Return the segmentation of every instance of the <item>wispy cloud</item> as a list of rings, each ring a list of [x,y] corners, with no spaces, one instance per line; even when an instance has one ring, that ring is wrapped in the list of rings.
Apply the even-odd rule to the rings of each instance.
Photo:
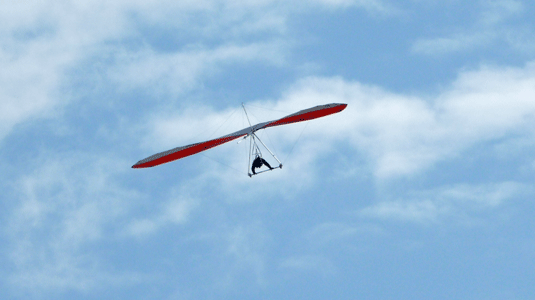
[[[297,83],[276,101],[260,101],[256,104],[275,110],[294,111],[324,103],[348,103],[348,108],[339,114],[310,122],[303,134],[295,151],[300,153],[289,166],[307,166],[308,172],[304,182],[313,182],[315,165],[322,155],[326,155],[334,150],[335,145],[344,145],[353,149],[354,157],[365,155],[370,163],[369,167],[376,178],[383,179],[414,175],[428,169],[437,162],[454,158],[469,147],[497,139],[507,139],[510,134],[532,136],[535,111],[535,65],[531,63],[522,68],[501,68],[483,67],[478,70],[461,73],[456,81],[436,96],[425,98],[391,93],[377,87],[363,85],[357,82],[349,82],[339,78],[307,78]],[[188,121],[198,118],[199,123],[208,118],[222,120],[228,117],[229,111],[204,115],[191,114],[187,117],[180,115],[147,124],[149,135],[144,139],[155,141],[174,141],[179,145],[181,140],[175,130],[163,130],[161,122],[187,125]],[[277,145],[287,145],[281,150],[288,151],[291,145],[300,134],[302,127],[291,125],[268,132],[270,139]],[[232,164],[244,160],[243,153],[228,145],[217,159],[224,159]],[[281,184],[288,182],[285,174],[281,174],[278,179],[272,178]],[[229,179],[226,170],[216,176],[224,180]],[[190,142],[201,141],[189,136]],[[247,188],[247,181],[242,181],[243,187]],[[160,143],[163,151],[167,144]],[[291,180],[293,187],[298,178]]]
[[[137,237],[141,237],[156,233],[158,230],[167,225],[186,223],[190,214],[194,208],[198,205],[196,201],[191,199],[182,199],[182,197],[178,197],[173,199],[164,204],[160,212],[154,216],[135,220],[129,224],[126,230],[128,234]]]
[[[428,98],[392,93],[380,88],[338,78],[308,77],[297,82],[276,99],[261,99],[251,104],[271,108],[274,116],[329,102],[349,103],[348,109],[339,114],[310,122],[298,143],[295,159],[275,176],[259,176],[252,186],[250,177],[237,175],[231,170],[200,164],[196,171],[188,173],[189,182],[178,183],[178,187],[196,185],[200,190],[213,181],[217,195],[233,195],[229,201],[251,201],[257,196],[280,198],[296,193],[324,178],[319,163],[340,148],[348,149],[344,153],[351,156],[346,166],[349,170],[364,161],[369,162],[365,170],[380,180],[408,176],[426,171],[437,161],[452,159],[471,146],[498,139],[506,142],[512,132],[517,137],[533,136],[535,73],[533,63],[521,68],[499,68],[483,67],[475,71],[461,73],[457,80],[437,95]],[[20,287],[28,285],[41,289],[87,289],[102,284],[96,278],[115,278],[123,284],[137,280],[139,274],[109,272],[100,266],[99,257],[86,253],[83,246],[97,244],[106,238],[106,228],[123,238],[125,233],[139,237],[154,235],[168,225],[185,224],[199,204],[194,196],[170,193],[154,213],[132,218],[127,199],[139,199],[139,195],[114,181],[117,160],[77,156],[68,158],[54,156],[40,167],[17,180],[20,203],[9,222],[9,252],[15,271],[9,278]],[[363,209],[358,214],[364,218],[430,223],[504,206],[507,201],[526,191],[526,184],[519,182],[502,182],[474,186],[460,184],[412,194],[405,198],[384,201]],[[226,230],[218,241],[225,245],[225,257],[234,259],[220,284],[225,285],[239,277],[253,275],[255,282],[262,286],[267,263],[265,243],[268,238],[261,226],[251,228],[239,225]],[[155,141],[153,147],[177,146],[187,140],[173,129],[192,123],[191,131],[199,129],[203,121],[214,119],[210,126],[221,124],[238,106],[223,111],[192,105],[189,111],[171,115],[166,111],[147,121],[147,136],[143,139]],[[348,226],[335,222],[321,225],[310,232],[311,239],[326,243],[358,235],[366,228]],[[269,132],[269,139],[287,153],[304,127],[289,125]],[[309,268],[321,271],[325,262],[320,257],[295,255],[279,263],[280,268]],[[229,165],[246,159],[232,147],[222,148],[222,152],[212,152],[216,159],[224,158],[230,161]],[[125,228],[108,228],[111,221],[120,219]]]
[[[314,2],[335,8],[342,7],[359,7],[364,9],[372,13],[388,14],[394,11],[393,7],[386,1],[374,0],[315,0],[311,2]]]
[[[285,274],[288,274],[288,271],[295,271],[306,272],[307,274],[314,273],[318,273],[325,277],[334,275],[336,272],[336,268],[333,263],[326,258],[321,256],[315,255],[304,255],[300,256],[294,256],[284,259],[280,264],[279,268],[283,270]]]
[[[525,34],[526,28],[520,26],[509,21],[520,17],[526,10],[522,2],[514,0],[501,0],[497,1],[483,2],[480,12],[478,12],[475,22],[465,28],[459,29],[444,36],[436,37],[422,38],[415,41],[411,48],[413,53],[429,55],[443,55],[453,53],[469,51],[499,43],[499,47],[508,47],[516,51],[520,51],[525,52],[526,48],[533,49],[534,41],[528,34]],[[523,36],[522,41],[517,38],[519,35]]]
[[[533,192],[531,188],[525,184],[514,182],[501,182],[503,183],[474,185],[462,184],[425,191],[420,191],[408,196],[407,199],[398,199],[394,201],[383,201],[363,209],[359,210],[358,214],[363,217],[380,219],[385,220],[415,222],[420,223],[438,223],[445,220],[451,220],[463,222],[470,222],[470,218],[474,218],[480,211],[495,208],[501,205],[506,201],[514,201],[515,197],[523,195]]]
[[[498,24],[508,19],[524,12],[525,10],[524,4],[520,1],[514,0],[499,0],[493,1],[485,2],[485,6],[478,21],[483,24],[492,25]]]
[[[147,155],[208,137],[233,131],[237,127],[219,127],[231,113],[242,108],[238,105],[222,109],[199,103],[181,103],[181,110],[153,106],[115,127],[110,143],[138,126],[145,135],[133,137],[117,148],[101,146],[87,135],[79,138],[95,144],[93,155],[78,149],[71,152],[41,153],[43,159],[26,163],[11,178],[12,186],[3,237],[7,262],[6,283],[20,291],[32,290],[40,297],[44,292],[90,291],[146,281],[147,276],[108,262],[104,252],[111,241],[148,240],[170,228],[184,228],[193,223],[198,213],[209,219],[202,195],[229,205],[275,201],[274,206],[305,191],[314,193],[321,182],[333,174],[331,162],[340,158],[336,165],[348,180],[356,169],[380,182],[430,171],[437,162],[454,160],[470,147],[499,139],[507,149],[511,135],[528,141],[533,135],[535,108],[535,66],[528,64],[518,68],[482,67],[478,70],[462,72],[457,80],[435,95],[421,96],[394,93],[382,88],[339,77],[313,77],[298,79],[274,99],[256,99],[252,104],[273,109],[276,113],[259,115],[264,122],[315,105],[333,102],[349,103],[349,107],[342,113],[310,122],[302,134],[305,124],[290,125],[266,131],[263,137],[285,163],[284,169],[251,179],[243,174],[249,167],[242,145],[229,144],[204,153],[227,166],[203,158],[177,162],[171,168],[140,172],[129,170],[131,154],[123,150],[127,148]],[[156,95],[178,95],[202,89],[203,81],[224,69],[251,63],[286,67],[293,40],[287,23],[293,15],[312,10],[363,9],[371,13],[386,12],[390,9],[383,1],[318,0],[289,2],[272,0],[258,1],[107,1],[99,0],[70,3],[51,1],[10,2],[0,7],[0,92],[5,98],[0,104],[0,140],[10,134],[17,125],[38,118],[58,116],[60,109],[87,95],[70,85],[69,77],[93,64],[100,66],[98,77],[111,83],[115,92],[133,93],[139,90]],[[259,223],[250,224],[232,215],[228,225],[213,220],[214,228],[192,230],[212,236],[209,253],[217,263],[201,258],[197,248],[185,253],[211,268],[219,268],[204,283],[217,283],[230,291],[241,283],[267,286],[272,270],[306,272],[334,275],[336,268],[326,255],[290,253],[285,257],[270,257],[270,242],[272,229]],[[472,212],[496,210],[527,190],[526,183],[507,181],[480,185],[459,184],[410,194],[406,197],[384,200],[358,211],[364,220],[394,220],[429,224]],[[363,233],[381,233],[379,228],[347,224],[334,220],[312,227],[303,238],[305,244],[319,247],[361,237]],[[504,33],[480,31],[478,38],[459,31],[446,36],[433,51],[458,51],[480,47]],[[146,194],[136,181],[153,176],[151,180],[165,182],[149,191],[152,211],[135,211]],[[522,12],[522,6],[509,9],[509,15],[485,15],[480,22],[497,24]],[[514,144],[523,149],[534,147],[532,142]],[[432,42],[418,50],[423,52],[435,46]],[[153,33],[164,35],[165,39],[154,38]],[[226,166],[244,170],[239,174]],[[284,160],[293,148],[290,160]],[[529,164],[526,173],[535,169]]]
[[[110,223],[122,217],[128,209],[128,201],[137,197],[136,193],[114,183],[114,162],[91,156],[84,157],[77,155],[64,155],[60,158],[51,158],[40,167],[16,181],[18,193],[14,194],[20,204],[15,207],[7,223],[8,249],[10,262],[14,267],[8,279],[13,285],[24,288],[31,292],[72,289],[88,290],[107,284],[129,284],[140,280],[140,274],[113,272],[101,267],[99,258],[92,255],[85,247],[102,241],[107,231],[117,231],[117,228],[110,228]]]
[[[373,167],[375,175],[379,177],[388,177],[393,175],[412,174],[428,167],[440,160],[454,157],[468,147],[494,139],[507,137],[510,133],[531,135],[535,105],[531,100],[535,94],[533,87],[535,76],[533,64],[528,64],[525,68],[511,69],[489,68],[485,67],[477,71],[462,73],[452,86],[433,99],[391,94],[375,87],[364,86],[357,83],[349,83],[339,79],[309,79],[287,97],[286,101],[293,102],[299,99],[305,103],[338,102],[349,103],[347,110],[329,119],[329,127],[315,127],[307,133],[306,138],[331,139],[341,140],[344,136],[358,152],[368,153],[375,162]]]
[[[496,34],[492,32],[482,32],[484,33],[466,34],[458,34],[446,37],[442,37],[418,40],[412,45],[412,52],[429,55],[440,55],[463,51],[471,50],[487,44],[496,38]]]
[[[371,225],[350,225],[338,222],[325,222],[327,223],[322,223],[312,228],[306,235],[306,236],[310,243],[316,244],[323,245],[333,242],[337,242],[344,239],[349,239],[356,236],[360,236],[372,233],[373,234],[381,234],[381,229],[375,226]]]
[[[9,134],[14,126],[27,120],[52,116],[58,114],[58,109],[72,102],[77,96],[68,83],[71,70],[84,66],[91,59],[99,59],[110,79],[122,84],[125,88],[155,86],[151,89],[156,94],[182,91],[196,85],[200,76],[210,76],[212,72],[222,65],[254,60],[270,63],[280,64],[284,59],[287,46],[286,23],[289,15],[301,12],[303,8],[311,9],[305,2],[288,3],[276,0],[254,1],[207,0],[203,1],[162,1],[158,2],[85,0],[67,4],[50,1],[30,1],[23,4],[14,2],[6,3],[0,9],[0,65],[0,94],[4,95],[0,106],[0,140]],[[378,1],[332,1],[318,0],[315,9],[353,5],[361,7],[379,7]],[[169,33],[176,41],[171,50],[162,50],[158,44],[163,41],[153,38],[154,31]]]
[[[360,215],[388,219],[396,219],[405,221],[428,222],[435,221],[438,216],[446,214],[448,211],[448,207],[440,207],[432,201],[428,200],[420,200],[422,201],[406,202],[401,201],[397,202],[382,202],[372,207],[366,208],[360,211]]]
[[[285,47],[282,42],[272,41],[271,42],[246,44],[242,46],[233,44],[219,46],[214,49],[205,49],[201,47],[170,53],[161,53],[148,48],[140,50],[119,52],[115,54],[116,62],[110,68],[107,75],[111,81],[118,84],[119,89],[129,91],[141,88],[145,90],[153,90],[155,96],[177,96],[198,87],[202,79],[210,77],[223,67],[232,64],[243,64],[255,61],[273,65],[283,65],[285,58]]]
[[[247,278],[243,282],[254,283],[260,286],[266,285],[265,273],[268,266],[266,264],[267,256],[266,258],[268,235],[258,224],[251,224],[246,227],[240,225],[225,231],[223,238],[227,246],[225,250],[224,255],[230,258],[230,263],[226,268],[224,276],[219,281],[220,287],[227,289],[232,286],[235,286],[235,281],[239,278]]]

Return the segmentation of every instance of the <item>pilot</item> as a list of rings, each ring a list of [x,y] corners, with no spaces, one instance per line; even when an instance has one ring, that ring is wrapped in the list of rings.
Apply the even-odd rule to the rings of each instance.
[[[254,160],[252,164],[252,168],[251,168],[253,175],[256,175],[255,170],[257,168],[259,168],[263,166],[261,165],[266,165],[271,170],[273,169],[266,160],[259,156],[257,156]]]

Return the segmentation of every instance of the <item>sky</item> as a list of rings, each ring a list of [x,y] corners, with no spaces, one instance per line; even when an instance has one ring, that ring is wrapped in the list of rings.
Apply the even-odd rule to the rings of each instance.
[[[535,186],[535,5],[534,1],[386,0],[148,0],[6,1],[0,7],[0,230],[0,299],[531,299],[535,299]],[[252,123],[274,120],[303,109],[330,103],[348,103],[346,110],[320,119],[260,131],[260,137],[284,164],[284,168],[248,178],[248,143],[231,142],[194,156],[152,168],[132,169],[134,163],[157,152],[222,136],[249,126],[242,108],[244,103]]]

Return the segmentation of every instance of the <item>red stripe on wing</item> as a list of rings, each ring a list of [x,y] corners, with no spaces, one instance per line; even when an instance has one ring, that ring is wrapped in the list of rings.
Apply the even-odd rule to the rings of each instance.
[[[291,115],[278,120],[268,124],[264,128],[276,126],[293,123],[297,122],[306,121],[326,116],[332,114],[340,112],[346,108],[348,104],[342,104],[332,107],[315,110],[300,114]]]
[[[222,144],[238,138],[245,135],[244,133],[243,135],[229,136],[220,138],[183,147],[184,149],[179,150],[175,152],[172,152],[173,149],[168,151],[156,154],[139,162],[135,164],[132,168],[143,168],[156,166],[162,164],[186,157],[209,149]],[[165,154],[167,152],[171,152],[173,153]]]

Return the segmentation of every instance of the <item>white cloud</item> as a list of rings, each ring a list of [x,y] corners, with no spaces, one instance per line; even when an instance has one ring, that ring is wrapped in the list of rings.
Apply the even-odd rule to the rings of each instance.
[[[525,11],[525,7],[521,1],[511,0],[498,0],[496,1],[491,1],[485,2],[486,7],[481,14],[479,22],[488,25],[492,25],[497,24],[509,18],[517,16]]]
[[[65,103],[65,99],[60,98],[57,90],[61,81],[61,71],[72,59],[69,54],[61,51],[54,51],[53,46],[43,43],[36,43],[29,46],[20,53],[14,54],[0,48],[0,90],[2,97],[0,104],[0,141],[11,131],[14,126],[22,121],[37,115],[46,115],[52,113],[51,109],[57,105]]]
[[[322,223],[312,228],[306,235],[307,239],[314,244],[326,244],[332,242],[336,242],[340,240],[347,239],[352,238],[350,237],[360,236],[371,233],[374,234],[381,234],[381,229],[372,225],[361,225],[355,226],[337,222],[325,222],[327,223]]]
[[[188,198],[186,199],[182,196],[178,196],[164,204],[161,210],[157,215],[147,218],[135,220],[130,223],[127,228],[127,234],[138,237],[142,237],[156,232],[165,226],[175,224],[182,224],[188,221],[188,218],[194,208],[198,205],[197,201]]]
[[[315,138],[332,142],[347,139],[359,153],[366,153],[374,162],[374,172],[377,177],[385,177],[412,174],[433,165],[437,161],[454,157],[473,145],[499,138],[503,138],[512,133],[531,135],[535,113],[535,102],[531,100],[535,95],[535,65],[531,63],[524,68],[492,68],[484,67],[477,71],[462,73],[452,86],[433,99],[424,99],[410,96],[390,94],[378,88],[366,86],[356,83],[349,83],[339,79],[323,79],[315,78],[304,81],[283,102],[295,102],[302,98],[302,107],[306,107],[306,102],[314,103],[340,102],[349,104],[345,111],[324,121],[326,126],[319,126],[307,131],[306,138]]]
[[[112,37],[117,37],[122,31],[121,18],[115,10],[97,6],[83,7],[89,2],[78,2],[72,5],[65,5],[56,1],[7,2],[0,9],[0,17],[2,24],[0,35],[0,92],[3,96],[0,106],[0,139],[5,137],[15,125],[33,118],[54,115],[54,109],[68,103],[71,97],[64,92],[65,72],[79,60],[92,51],[92,46]],[[83,10],[90,7],[90,10]]]
[[[485,32],[483,33],[480,32],[472,34],[458,34],[447,37],[443,37],[424,39],[417,40],[411,48],[412,52],[428,55],[440,55],[469,50],[483,46],[487,44],[496,38],[496,34],[492,32]]]
[[[108,77],[114,82],[120,84],[120,88],[129,91],[139,88],[153,90],[155,95],[162,94],[177,95],[197,87],[201,78],[209,77],[224,65],[247,63],[253,61],[261,61],[267,64],[281,65],[284,61],[285,52],[283,43],[275,41],[264,43],[254,43],[241,46],[232,44],[220,46],[213,49],[195,48],[173,53],[159,53],[149,48],[132,52],[128,51],[117,54],[115,64],[108,72]]]
[[[415,41],[411,48],[412,53],[431,55],[441,55],[465,51],[470,51],[479,48],[499,43],[499,47],[507,46],[516,51],[526,52],[527,49],[533,49],[534,41],[531,33],[522,33],[526,29],[516,24],[508,25],[508,20],[517,20],[525,10],[524,6],[520,1],[510,0],[494,1],[482,2],[482,6],[474,23],[465,28],[459,29],[455,32],[439,37],[421,38]],[[459,26],[453,26],[454,29]]]
[[[469,221],[470,216],[476,214],[482,210],[491,209],[501,205],[506,201],[511,201],[516,197],[523,194],[532,192],[532,188],[524,184],[513,182],[501,182],[503,183],[474,185],[462,184],[425,191],[420,191],[411,195],[406,199],[400,199],[393,201],[383,201],[358,211],[359,216],[372,218],[423,223],[436,223],[445,220],[456,219],[463,222]]]
[[[117,172],[117,160],[108,160],[92,156],[63,154],[61,158],[49,157],[39,168],[16,180],[16,198],[20,204],[16,206],[7,222],[6,234],[8,238],[7,248],[9,261],[15,266],[7,279],[14,285],[38,294],[42,291],[73,289],[86,290],[109,284],[128,284],[139,281],[140,274],[112,272],[100,265],[99,257],[93,256],[86,247],[102,241],[107,231],[112,232],[119,230],[109,224],[123,216],[128,210],[128,203],[137,197],[136,193],[123,188],[113,182]]]
[[[279,268],[283,270],[286,275],[289,270],[307,272],[308,275],[312,272],[318,273],[325,277],[334,275],[336,272],[336,268],[332,262],[326,258],[322,256],[314,255],[304,255],[300,256],[293,256],[285,259],[280,263]]]
[[[247,226],[237,226],[229,230],[225,231],[223,238],[226,244],[224,255],[230,258],[231,263],[225,271],[225,275],[221,278],[218,284],[223,288],[227,288],[231,287],[237,278],[244,277],[243,281],[248,283],[252,281],[258,285],[263,286],[266,284],[265,274],[267,266],[266,263],[266,252],[268,236],[264,230],[257,224],[250,224]]]
[[[70,90],[68,72],[87,63],[88,59],[98,57],[107,59],[111,57],[109,75],[126,88],[155,85],[152,91],[176,93],[195,86],[201,76],[210,76],[213,71],[226,63],[255,60],[270,63],[280,64],[284,59],[286,44],[285,26],[288,15],[301,12],[304,7],[312,9],[303,2],[290,4],[276,0],[254,1],[209,0],[203,1],[112,1],[92,0],[72,2],[40,1],[5,2],[0,9],[0,92],[3,98],[0,104],[0,140],[7,136],[17,124],[33,119],[53,116],[57,109],[67,104],[79,95]],[[159,53],[150,47],[143,29],[154,25],[154,30],[168,29],[196,37],[192,43],[199,48],[187,48],[188,41],[173,53]],[[321,5],[314,8],[345,7],[350,4],[367,7],[378,1],[318,1]],[[124,41],[139,41],[143,46],[135,50]],[[267,31],[268,35],[256,35]]]
[[[416,174],[433,166],[436,162],[454,158],[470,147],[497,139],[505,139],[512,134],[532,136],[535,119],[535,64],[531,63],[522,68],[499,68],[483,67],[478,70],[462,73],[453,84],[434,97],[424,98],[390,93],[378,87],[368,86],[355,82],[348,82],[340,78],[308,78],[300,81],[275,101],[261,101],[252,104],[280,111],[294,111],[326,103],[348,103],[346,110],[338,114],[310,122],[300,140],[291,164],[278,175],[278,179],[266,177],[258,180],[274,180],[280,184],[292,182],[292,186],[309,183],[316,176],[314,167],[323,155],[327,155],[337,147],[344,145],[351,147],[355,156],[367,156],[373,174],[380,179]],[[203,140],[192,136],[198,130],[228,117],[230,110],[219,113],[206,113],[203,109],[182,115],[159,119],[155,118],[149,123],[147,141],[171,141],[170,145],[160,142],[160,150]],[[269,138],[283,151],[287,152],[300,133],[303,125],[291,125],[269,130]],[[223,147],[220,158],[232,165],[246,159],[242,152],[236,151],[237,146]],[[221,179],[226,181],[237,176],[222,172]],[[307,173],[301,180],[297,168]],[[298,173],[299,177],[286,177],[291,172]],[[175,130],[183,127],[184,132]],[[182,134],[189,140],[182,139]]]
[[[315,2],[332,7],[351,7],[349,6],[361,7],[371,12],[388,13],[392,12],[393,8],[383,1],[375,0],[316,0],[312,1]]]
[[[449,207],[443,207],[430,200],[423,200],[419,201],[407,201],[385,202],[381,202],[373,206],[365,208],[360,211],[360,215],[369,217],[373,217],[383,219],[390,219],[406,221],[425,222],[431,222],[435,221],[439,215],[446,215],[449,211]]]

